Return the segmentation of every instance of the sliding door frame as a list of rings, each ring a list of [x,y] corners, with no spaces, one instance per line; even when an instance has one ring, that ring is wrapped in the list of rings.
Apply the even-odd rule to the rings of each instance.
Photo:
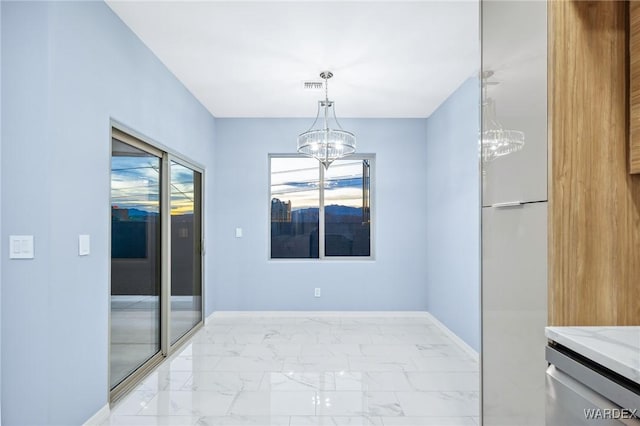
[[[109,397],[109,405],[113,404],[137,385],[167,357],[174,353],[198,331],[204,325],[205,317],[205,263],[204,259],[205,211],[205,170],[204,166],[147,137],[136,132],[118,121],[110,119],[109,150],[110,159],[113,154],[113,138],[157,157],[161,159],[160,185],[161,241],[161,253],[160,257],[161,269],[160,306],[160,351],[154,355],[116,386],[112,388],[110,383],[111,363],[111,266],[108,273],[109,286],[108,295],[108,330],[107,389]],[[196,172],[200,173],[200,224],[200,249],[201,299],[200,303],[201,315],[201,320],[171,346],[170,328],[171,314],[170,310],[171,284],[171,196],[170,192],[171,176],[170,165],[172,161]],[[111,224],[109,220],[109,261],[111,265]],[[109,167],[109,185],[111,185],[111,171]],[[109,211],[111,208],[111,195],[109,201]]]

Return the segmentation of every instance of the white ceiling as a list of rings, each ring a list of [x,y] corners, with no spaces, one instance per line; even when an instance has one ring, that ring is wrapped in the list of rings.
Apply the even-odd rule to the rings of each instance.
[[[119,16],[205,106],[215,117],[315,117],[317,102],[324,93],[303,91],[302,80],[319,80],[318,73],[327,68],[336,74],[329,82],[329,97],[335,101],[337,117],[427,117],[465,80],[479,71],[479,1],[359,2],[329,1],[279,2],[213,1],[203,2],[181,1],[106,1]]]

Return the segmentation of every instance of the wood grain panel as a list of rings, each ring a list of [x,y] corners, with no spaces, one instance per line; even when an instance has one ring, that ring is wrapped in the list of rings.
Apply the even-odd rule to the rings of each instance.
[[[548,2],[549,23],[548,86],[549,118],[549,324],[555,325],[640,325],[640,176],[628,174],[627,40],[626,35],[627,3],[614,1],[582,1],[566,0]]]
[[[636,1],[629,2],[629,70],[630,80],[629,84],[630,88],[629,103],[630,108],[629,167],[632,174],[640,173],[640,2]]]

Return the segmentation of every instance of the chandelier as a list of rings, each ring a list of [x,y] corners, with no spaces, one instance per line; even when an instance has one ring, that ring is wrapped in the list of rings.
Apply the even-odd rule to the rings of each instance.
[[[333,161],[354,153],[356,149],[356,138],[353,133],[343,130],[338,121],[335,114],[335,102],[328,99],[328,81],[334,74],[329,71],[325,71],[320,74],[321,78],[325,80],[325,99],[318,101],[318,108],[315,120],[310,129],[298,136],[297,143],[297,152],[307,156],[315,158],[323,164],[326,170]],[[322,126],[315,127],[320,117],[322,111]]]
[[[525,142],[525,135],[523,131],[504,129],[497,119],[494,99],[487,96],[487,86],[498,83],[486,81],[493,75],[493,71],[486,71],[481,74],[483,79],[482,85],[484,93],[482,105],[482,133],[481,141],[482,161],[489,162],[497,158],[523,149]]]

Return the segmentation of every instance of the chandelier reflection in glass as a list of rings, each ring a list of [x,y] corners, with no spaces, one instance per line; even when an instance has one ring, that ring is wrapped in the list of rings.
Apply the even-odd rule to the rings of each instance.
[[[334,74],[329,71],[325,71],[320,74],[321,78],[325,80],[325,99],[318,101],[318,108],[316,118],[310,129],[298,136],[297,147],[297,152],[318,159],[327,170],[331,163],[337,159],[347,156],[354,153],[356,149],[356,138],[353,133],[343,130],[338,121],[335,114],[335,102],[328,99],[328,81]],[[315,127],[319,119],[322,113],[322,126]]]
[[[482,154],[482,161],[489,162],[499,157],[519,151],[524,148],[525,140],[525,134],[521,131],[504,129],[497,119],[495,103],[494,99],[487,96],[487,85],[499,83],[486,81],[493,75],[493,71],[486,71],[482,73],[483,83],[482,122],[481,146]]]

